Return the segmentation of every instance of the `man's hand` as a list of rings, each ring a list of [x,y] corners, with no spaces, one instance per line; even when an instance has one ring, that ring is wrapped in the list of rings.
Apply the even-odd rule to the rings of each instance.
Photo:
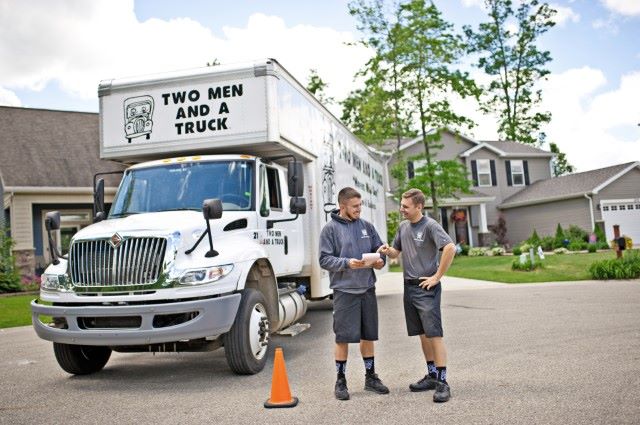
[[[377,269],[379,270],[383,268],[385,263],[384,262],[382,258],[380,258],[373,264],[373,268]]]
[[[388,244],[383,244],[378,248],[376,252],[379,253],[386,255],[390,254],[389,253],[390,248]]]
[[[428,290],[432,289],[434,287],[439,284],[439,278],[438,278],[434,275],[435,276],[423,277],[418,278],[422,280],[419,286]]]
[[[365,262],[364,260],[360,260],[353,258],[352,257],[349,261],[349,267],[352,269],[358,269],[365,268]]]

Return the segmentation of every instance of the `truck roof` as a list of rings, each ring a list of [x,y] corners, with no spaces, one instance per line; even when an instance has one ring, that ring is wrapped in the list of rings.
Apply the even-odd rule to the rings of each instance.
[[[170,164],[200,162],[222,161],[237,160],[244,160],[253,161],[257,159],[257,156],[242,154],[228,154],[224,155],[201,155],[187,156],[167,158],[145,162],[131,166],[129,169],[137,169],[153,167]]]

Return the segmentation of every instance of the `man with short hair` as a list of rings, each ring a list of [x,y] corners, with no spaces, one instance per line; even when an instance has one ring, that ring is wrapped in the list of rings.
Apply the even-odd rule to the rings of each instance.
[[[422,349],[427,365],[427,374],[417,382],[409,385],[411,391],[436,390],[433,397],[434,402],[447,402],[451,395],[449,384],[446,379],[447,375],[446,363],[447,357],[446,349],[443,339],[443,332],[441,316],[441,289],[440,280],[451,264],[455,255],[455,244],[438,222],[423,215],[425,196],[419,189],[411,189],[402,195],[400,210],[405,220],[400,223],[392,247],[384,243],[377,251],[394,259],[401,254],[404,273],[404,311],[409,336],[419,335]],[[438,251],[442,251],[442,256],[438,262]]]
[[[384,257],[379,257],[371,267],[362,259],[363,253],[374,253],[382,244],[380,237],[372,224],[360,218],[362,201],[360,193],[353,188],[345,187],[338,194],[339,209],[331,212],[331,219],[322,230],[320,237],[320,266],[330,272],[330,286],[333,290],[335,347],[335,358],[337,377],[334,392],[336,398],[340,400],[350,399],[345,375],[349,343],[359,343],[365,367],[365,390],[383,394],[389,393],[388,388],[384,385],[375,372],[374,353],[374,343],[378,338],[378,316],[375,289],[376,276],[372,268],[381,269],[385,263]]]

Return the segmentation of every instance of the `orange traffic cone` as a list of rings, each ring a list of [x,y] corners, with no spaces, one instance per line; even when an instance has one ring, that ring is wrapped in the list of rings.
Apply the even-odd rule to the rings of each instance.
[[[298,404],[298,398],[291,396],[286,370],[282,348],[278,346],[275,350],[274,363],[272,379],[271,396],[264,404],[264,408],[280,408],[293,407]]]

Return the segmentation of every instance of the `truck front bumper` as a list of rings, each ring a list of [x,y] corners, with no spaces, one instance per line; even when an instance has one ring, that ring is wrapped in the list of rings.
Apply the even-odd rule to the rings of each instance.
[[[129,306],[50,306],[39,304],[36,299],[31,302],[32,322],[35,330],[40,338],[54,342],[79,345],[111,346],[141,345],[186,340],[221,335],[229,330],[233,324],[240,301],[241,295],[237,293],[215,298],[171,303]],[[104,318],[125,318],[128,317],[138,317],[142,320],[138,328],[81,328],[79,319]],[[154,327],[155,316],[188,314],[198,312],[195,317],[182,323],[172,326]],[[66,328],[53,327],[42,322],[39,318],[40,314],[57,318],[65,318]]]

